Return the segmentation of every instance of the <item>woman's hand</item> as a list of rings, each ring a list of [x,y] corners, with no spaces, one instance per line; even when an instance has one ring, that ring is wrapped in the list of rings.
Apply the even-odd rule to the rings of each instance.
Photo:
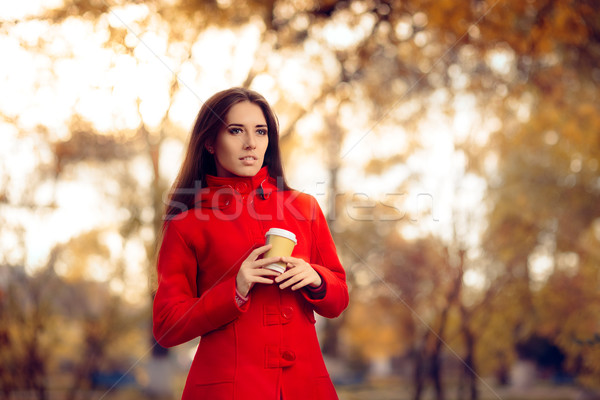
[[[268,251],[273,245],[266,245],[255,249],[255,250],[250,253],[248,257],[243,261],[236,277],[236,288],[243,296],[247,296],[253,285],[257,283],[272,284],[273,282],[272,278],[281,274],[278,272],[263,268],[263,267],[275,262],[281,261],[281,257],[271,257],[258,260],[258,257]]]
[[[275,278],[275,283],[281,283],[279,286],[281,290],[291,286],[291,290],[297,290],[309,285],[316,288],[322,284],[322,278],[309,263],[301,259],[292,257],[281,257],[282,262],[286,263],[288,269],[282,274]]]

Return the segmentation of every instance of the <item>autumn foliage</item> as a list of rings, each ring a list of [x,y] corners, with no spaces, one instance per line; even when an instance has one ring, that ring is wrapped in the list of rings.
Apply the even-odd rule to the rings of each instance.
[[[432,389],[436,398],[479,398],[479,391],[509,383],[509,368],[524,357],[534,360],[547,376],[567,376],[574,385],[596,389],[600,378],[600,12],[594,0],[438,0],[258,1],[154,0],[142,2],[79,0],[0,22],[1,43],[38,63],[22,84],[24,108],[0,102],[0,125],[14,142],[31,147],[31,167],[11,170],[9,141],[0,163],[0,236],[3,242],[1,263],[11,281],[0,281],[0,380],[5,398],[26,388],[45,398],[48,379],[65,359],[72,374],[63,389],[72,395],[93,387],[89,373],[145,356],[142,348],[128,345],[134,335],[150,347],[146,310],[151,298],[153,259],[165,194],[173,178],[169,168],[179,162],[173,149],[182,147],[197,106],[218,85],[251,87],[265,93],[279,115],[286,172],[299,182],[316,167],[325,178],[323,203],[350,281],[351,305],[341,318],[322,328],[323,351],[365,376],[374,362],[389,362],[391,372],[412,386],[412,398],[421,399]],[[36,266],[28,258],[32,244],[27,232],[70,205],[60,189],[72,185],[87,188],[101,198],[88,213],[107,215],[94,226],[57,239]],[[49,92],[64,99],[58,121],[51,122],[35,98],[46,99]],[[44,276],[55,287],[72,293],[81,306],[65,312],[64,299],[52,299],[44,289]],[[527,346],[543,343],[563,357],[550,368]],[[96,309],[75,286],[98,288],[103,305]],[[100,73],[71,76],[78,88],[63,86],[65,71],[79,71],[81,64]],[[67,33],[78,26],[91,35],[85,50]],[[0,89],[5,93],[18,68],[0,80]],[[152,79],[129,85],[149,69]],[[18,378],[6,362],[29,373]],[[445,142],[446,157],[430,151]],[[85,57],[92,49],[100,54],[92,63]],[[85,191],[74,190],[66,197],[85,197]],[[105,95],[110,102],[88,106]],[[31,291],[29,297],[16,292],[21,287]],[[211,39],[229,43],[211,47]],[[139,296],[124,298],[135,287]],[[106,328],[117,323],[118,333]]]

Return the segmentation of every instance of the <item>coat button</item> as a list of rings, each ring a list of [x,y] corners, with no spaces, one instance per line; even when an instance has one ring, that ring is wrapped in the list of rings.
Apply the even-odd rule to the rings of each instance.
[[[235,186],[235,190],[240,193],[243,194],[247,192],[249,187],[247,183],[245,182],[238,182]]]
[[[294,311],[293,307],[289,306],[282,308],[282,316],[286,319],[290,320],[293,316]]]
[[[287,350],[282,353],[282,358],[287,361],[294,361],[296,358],[295,352]]]

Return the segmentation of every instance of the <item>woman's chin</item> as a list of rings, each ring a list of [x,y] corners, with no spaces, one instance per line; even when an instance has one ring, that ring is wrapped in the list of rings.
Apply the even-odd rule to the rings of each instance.
[[[225,170],[218,173],[218,176],[231,177],[252,177],[256,175],[260,171],[260,167],[251,166],[246,166],[239,168],[233,168],[229,170]]]

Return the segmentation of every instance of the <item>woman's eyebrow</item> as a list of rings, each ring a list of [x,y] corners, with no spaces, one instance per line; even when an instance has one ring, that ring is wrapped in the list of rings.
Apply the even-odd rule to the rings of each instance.
[[[244,125],[242,124],[236,123],[232,123],[226,126],[229,127],[244,127]],[[269,126],[266,124],[258,124],[254,126],[257,127],[261,127],[261,128],[265,127],[265,128]]]

